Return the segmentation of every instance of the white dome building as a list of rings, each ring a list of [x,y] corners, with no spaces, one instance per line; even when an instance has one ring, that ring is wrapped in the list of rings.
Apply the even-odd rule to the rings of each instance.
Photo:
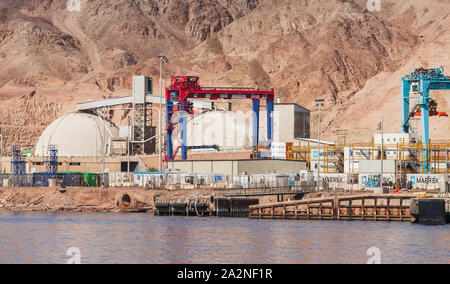
[[[35,149],[35,155],[41,157],[47,155],[49,146],[55,144],[58,148],[58,155],[61,157],[97,157],[102,155],[103,135],[103,121],[101,117],[91,114],[77,112],[70,113],[59,118],[46,128],[39,139]],[[106,153],[111,145],[111,139],[119,137],[119,130],[111,121],[106,120],[105,137],[106,135]]]

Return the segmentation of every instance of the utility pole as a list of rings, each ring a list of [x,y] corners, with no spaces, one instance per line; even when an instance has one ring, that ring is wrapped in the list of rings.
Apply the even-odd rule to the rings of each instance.
[[[160,95],[159,114],[159,170],[161,173],[162,169],[162,118],[162,105],[163,101],[162,96],[163,91],[162,80],[162,72],[163,62],[166,58],[166,56],[162,54],[159,54],[158,57],[160,60]]]
[[[317,166],[318,170],[317,179],[317,191],[321,190],[320,189],[320,153],[321,149],[320,144],[321,143],[320,138],[321,131],[320,127],[321,121],[321,106],[324,106],[324,99],[317,99],[315,101],[318,108],[318,162]]]
[[[383,186],[384,165],[384,117],[382,114],[382,128],[381,126],[382,139],[381,150],[382,148],[381,163],[381,181]]]
[[[129,116],[128,117],[128,129],[127,146],[127,176],[130,177],[130,146],[131,128],[131,120]]]
[[[382,114],[381,120],[380,127],[379,127],[381,131],[381,165],[380,170],[381,168],[380,179],[380,185],[381,189],[383,186],[383,182],[384,166],[384,117]]]
[[[102,174],[103,178],[102,183],[102,188],[104,189],[106,188],[105,179],[105,160],[106,152],[105,154],[106,146],[106,118],[105,120],[106,112],[106,106],[104,106],[103,109],[103,114],[102,118],[103,122],[103,131],[102,156]],[[106,97],[103,98],[106,99]]]

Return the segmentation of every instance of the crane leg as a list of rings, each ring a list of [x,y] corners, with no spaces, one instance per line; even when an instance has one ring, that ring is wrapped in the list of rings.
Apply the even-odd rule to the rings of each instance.
[[[409,124],[409,115],[410,109],[409,111],[410,103],[410,93],[411,83],[406,81],[402,80],[402,129],[403,133],[409,133],[410,129]]]
[[[187,160],[187,154],[188,150],[187,139],[188,134],[187,131],[187,122],[188,118],[187,111],[188,110],[184,109],[185,103],[182,103],[182,105],[180,115],[181,138],[181,144],[182,156],[182,160]]]
[[[253,102],[253,112],[252,116],[253,120],[253,136],[252,134],[253,147],[258,147],[259,143],[259,126],[260,106],[260,100],[258,99],[254,99]]]
[[[429,157],[429,149],[428,149],[430,144],[429,133],[429,105],[428,101],[421,107],[422,131],[422,144],[424,148],[423,153],[423,173],[428,174],[430,170],[430,164],[428,163]]]
[[[272,100],[267,100],[267,139],[269,144],[268,147],[272,147],[271,146],[273,139],[273,119],[274,105],[274,101]]]
[[[168,161],[172,160],[173,150],[172,135],[173,131],[172,126],[172,121],[173,101],[171,100],[166,100],[166,118],[167,138],[167,159]]]

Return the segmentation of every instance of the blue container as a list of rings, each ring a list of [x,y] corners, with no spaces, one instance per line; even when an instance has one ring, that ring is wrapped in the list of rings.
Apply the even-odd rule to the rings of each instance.
[[[79,173],[61,173],[63,174],[59,174],[63,182],[65,188],[66,187],[81,187],[84,176],[83,174]]]
[[[65,178],[63,174],[52,174],[44,172],[42,173],[34,173],[32,176],[32,186],[35,187],[48,187],[49,185],[49,180],[51,179],[55,179],[61,182],[65,182]]]
[[[51,177],[52,176],[48,173],[34,173],[33,176],[32,181],[32,185],[35,187],[48,187],[49,185],[49,180]]]

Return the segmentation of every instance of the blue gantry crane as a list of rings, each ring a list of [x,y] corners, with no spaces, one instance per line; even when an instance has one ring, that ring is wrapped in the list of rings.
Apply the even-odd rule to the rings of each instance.
[[[447,114],[437,112],[437,103],[431,98],[430,93],[431,90],[450,90],[450,78],[444,75],[444,67],[439,68],[429,69],[419,68],[409,75],[402,78],[402,129],[403,133],[410,133],[411,130],[410,119],[415,116],[420,116],[422,123],[422,144],[424,149],[424,160],[428,162],[429,156],[430,137],[429,134],[429,116],[447,116]],[[423,166],[424,173],[429,173],[430,167],[429,163],[425,163]],[[417,102],[412,110],[410,108],[410,99],[418,99]],[[418,96],[412,97],[410,95],[411,91]]]

